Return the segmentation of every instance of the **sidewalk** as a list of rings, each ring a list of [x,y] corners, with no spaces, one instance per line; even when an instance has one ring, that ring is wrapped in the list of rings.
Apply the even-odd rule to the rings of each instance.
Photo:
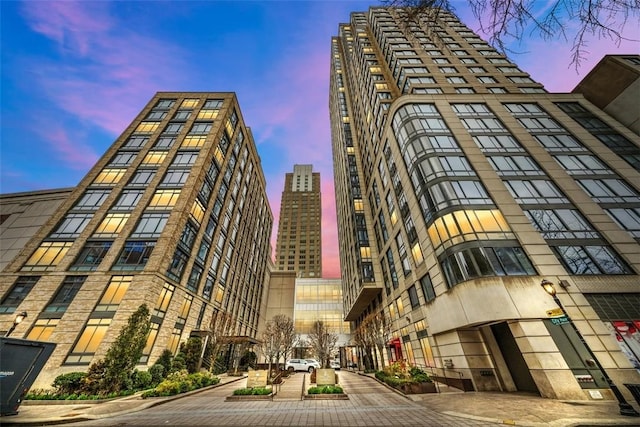
[[[47,401],[43,404],[37,401],[26,401],[21,404],[18,415],[0,416],[0,425],[48,425],[68,423],[90,420],[100,418],[107,418],[138,411],[165,403],[237,381],[244,381],[247,375],[238,377],[221,374],[219,383],[215,385],[172,396],[141,399],[139,392],[133,395],[104,402],[78,401],[71,403],[64,401],[57,402]]]
[[[273,398],[274,401],[297,401],[302,400],[302,397],[304,386],[309,387],[309,378],[306,373],[298,372],[285,378],[282,384],[276,385],[276,393]]]
[[[406,396],[407,401],[442,414],[458,417],[464,426],[464,419],[499,424],[535,427],[550,426],[554,427],[567,426],[580,426],[584,427],[620,425],[633,426],[640,426],[640,417],[619,416],[618,401],[565,401],[542,398],[536,395],[523,393],[477,392],[463,392],[457,389],[440,384],[438,393]],[[244,386],[244,377],[232,377],[221,375],[221,382],[217,385],[175,396],[146,399],[141,399],[136,395],[97,404],[86,402],[69,402],[38,404],[29,400],[19,408],[19,415],[0,417],[0,425],[32,425],[59,424],[100,419],[106,419],[119,415],[133,413],[227,384],[238,381],[238,388]],[[309,387],[309,375],[302,373],[296,373],[285,380],[271,405],[286,405],[291,408],[315,408],[322,403],[300,401],[304,382],[305,387]],[[367,386],[367,393],[382,393],[376,389],[379,383],[369,375],[359,374],[370,378],[371,387]],[[354,403],[349,401],[332,401],[330,405],[347,408]],[[340,375],[358,375],[344,370]],[[638,411],[637,402],[628,402]],[[373,394],[365,394],[367,400]],[[397,421],[401,424],[401,418]]]

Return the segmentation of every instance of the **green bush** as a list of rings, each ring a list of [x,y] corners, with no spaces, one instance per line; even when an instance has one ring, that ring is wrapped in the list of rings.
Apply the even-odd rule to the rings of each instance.
[[[233,395],[267,395],[271,394],[272,390],[270,388],[260,387],[255,387],[253,388],[243,388],[234,390]]]
[[[203,372],[191,374],[188,374],[186,370],[182,370],[177,372],[172,373],[152,390],[147,391],[142,394],[142,398],[164,396],[169,396],[186,392],[211,385],[216,384],[220,381],[219,378],[208,372]]]
[[[152,384],[153,379],[152,374],[147,371],[138,371],[137,369],[133,371],[131,378],[133,385],[134,390],[141,390],[149,388]]]
[[[164,367],[163,378],[171,372],[172,364],[173,354],[170,349],[165,349],[161,354],[154,365],[160,365]]]
[[[326,385],[324,386],[320,386],[312,387],[308,389],[308,394],[344,394],[343,390],[340,386],[334,385]]]
[[[60,375],[55,378],[52,385],[56,390],[56,394],[69,394],[73,393],[78,392],[81,388],[87,375],[87,372],[72,372]]]
[[[165,368],[163,364],[157,363],[150,367],[148,372],[149,372],[152,378],[152,380],[151,384],[155,386],[159,384],[164,378],[165,377],[165,373],[168,374],[168,371],[165,371]]]

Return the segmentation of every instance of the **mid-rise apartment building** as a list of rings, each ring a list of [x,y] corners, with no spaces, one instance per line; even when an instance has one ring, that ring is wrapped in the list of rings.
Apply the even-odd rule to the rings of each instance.
[[[321,207],[320,174],[313,171],[312,165],[294,165],[294,172],[285,174],[285,184],[282,194],[276,245],[276,268],[285,271],[296,271],[299,277],[319,278],[322,274],[321,229]]]
[[[140,365],[152,365],[165,348],[174,352],[195,330],[207,330],[215,312],[228,313],[235,323],[231,335],[255,338],[266,285],[273,219],[265,191],[266,184],[252,134],[243,120],[235,93],[161,92],[156,94],[58,208],[0,274],[0,322],[4,330],[10,329],[15,313],[26,311],[29,315],[12,333],[12,337],[55,342],[57,346],[36,384],[47,387],[59,373],[86,369],[89,364],[103,357],[129,316],[143,303],[150,307],[152,327]]]
[[[331,41],[330,112],[345,319],[359,325],[368,314],[382,311],[391,324],[387,350],[376,356],[386,362],[400,359],[431,368],[436,376],[464,379],[476,390],[528,391],[563,399],[613,398],[604,372],[617,384],[638,383],[640,307],[640,142],[636,134],[578,94],[552,94],[447,11],[410,19],[403,9],[372,8],[354,14]],[[559,307],[540,285],[544,282],[556,285],[558,298],[573,323],[557,320]],[[590,349],[606,372],[593,362]]]

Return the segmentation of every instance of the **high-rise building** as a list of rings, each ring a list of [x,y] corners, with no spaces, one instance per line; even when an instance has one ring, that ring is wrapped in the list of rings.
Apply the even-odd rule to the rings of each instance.
[[[284,189],[282,193],[276,248],[276,268],[285,271],[297,271],[298,277],[309,278],[319,278],[322,274],[321,239],[321,207],[320,174],[313,171],[312,165],[294,165],[294,172],[286,174]]]
[[[580,399],[613,398],[605,373],[617,384],[638,382],[640,309],[640,152],[638,136],[578,94],[550,93],[451,14],[444,12],[410,18],[404,9],[371,8],[366,12],[351,13],[350,23],[339,25],[339,34],[331,40],[330,112],[345,319],[359,327],[368,314],[381,312],[390,323],[386,350],[376,355],[378,362],[402,359],[430,368],[434,374],[477,390],[530,391],[549,398]],[[555,284],[559,304],[543,290],[542,284]]]
[[[57,346],[36,384],[48,387],[55,375],[74,370],[85,370],[90,363],[102,358],[131,314],[142,304],[146,304],[151,312],[151,330],[140,365],[151,365],[166,348],[174,352],[195,331],[207,329],[215,313],[226,313],[234,325],[228,333],[251,341],[256,335],[270,256],[270,238],[273,221],[265,190],[265,180],[251,132],[244,124],[235,93],[159,92],[146,106],[20,252],[0,274],[1,285],[0,316],[3,329],[8,329],[16,312],[28,311],[28,316],[12,333],[12,337],[56,342]]]
[[[587,100],[606,112],[640,136],[640,107],[637,102],[640,97],[640,55],[635,55],[605,55],[601,61],[590,71],[576,87],[572,93],[582,93]]]

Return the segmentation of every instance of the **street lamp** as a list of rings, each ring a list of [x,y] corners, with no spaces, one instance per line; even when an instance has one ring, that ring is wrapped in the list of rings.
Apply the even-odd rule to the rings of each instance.
[[[13,332],[17,325],[21,323],[27,316],[27,311],[20,312],[22,313],[17,314],[12,325],[5,335],[5,337],[9,337],[10,333]]]
[[[555,302],[562,311],[568,322],[591,357],[587,364],[594,364],[601,372],[614,395],[618,401],[620,413],[621,415],[630,416],[640,416],[640,415],[625,399],[621,392],[608,375],[588,345],[568,314],[565,310],[556,294],[556,290],[553,283],[549,280],[543,279],[541,285],[545,292],[552,296]]]

